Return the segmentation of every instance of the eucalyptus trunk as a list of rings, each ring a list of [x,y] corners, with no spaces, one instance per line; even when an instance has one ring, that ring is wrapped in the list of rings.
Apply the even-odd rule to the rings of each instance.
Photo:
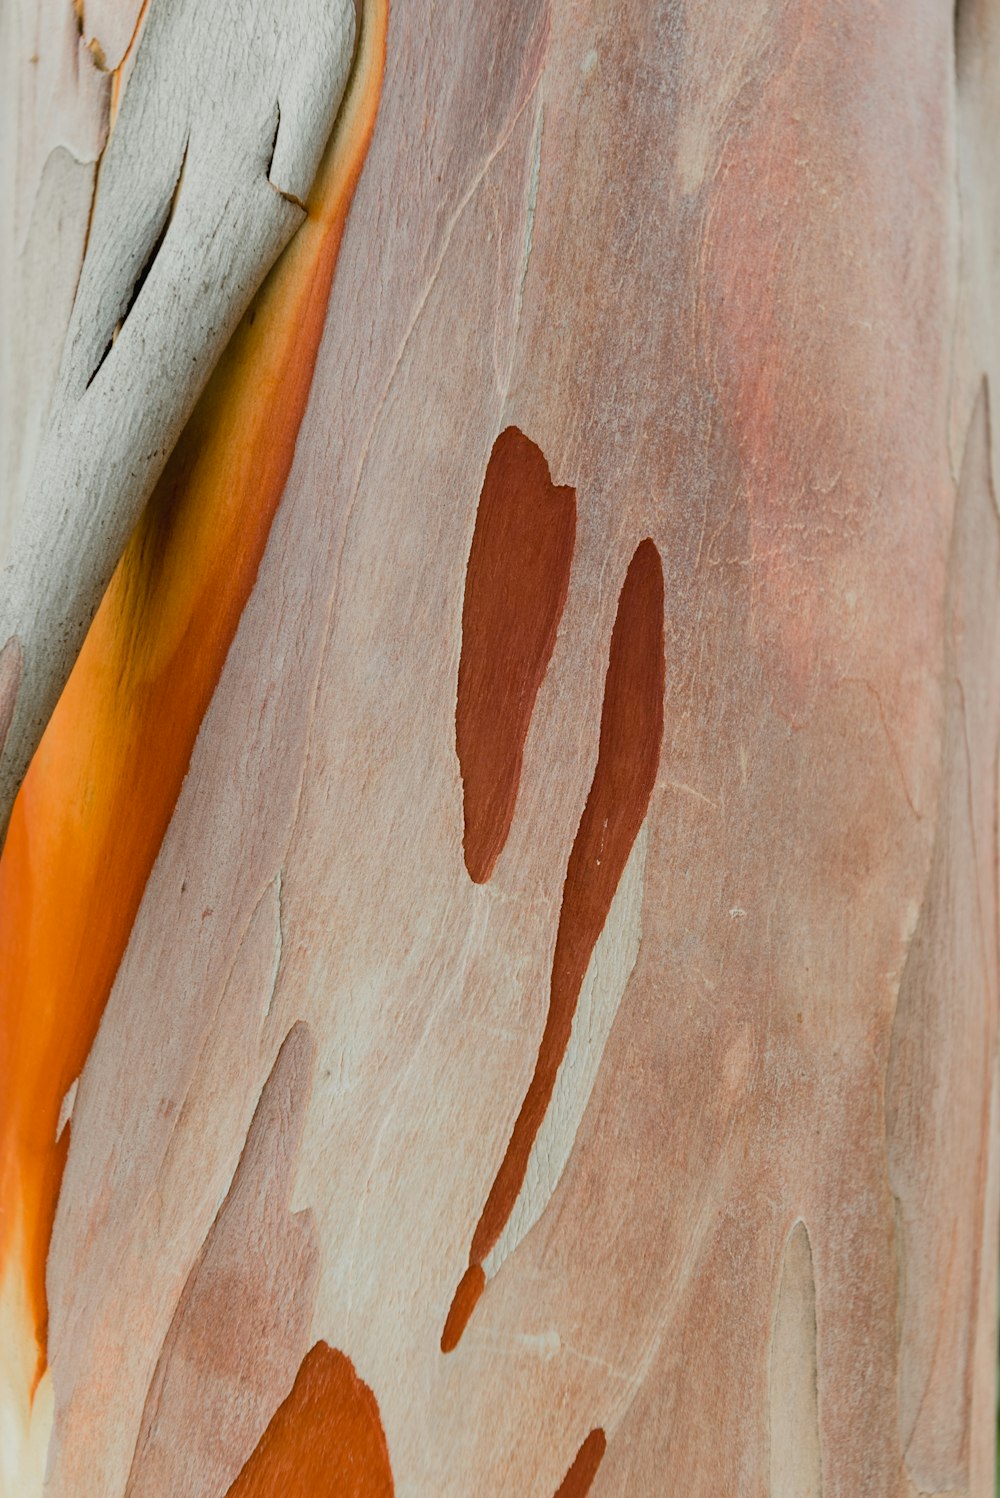
[[[998,1223],[998,766],[1000,762],[1000,462],[992,438],[1000,379],[1000,7],[995,0],[653,0],[307,0],[0,0],[3,103],[0,827],[0,1498],[250,1498],[254,1495],[745,1495],[749,1498],[988,1498],[994,1485]]]

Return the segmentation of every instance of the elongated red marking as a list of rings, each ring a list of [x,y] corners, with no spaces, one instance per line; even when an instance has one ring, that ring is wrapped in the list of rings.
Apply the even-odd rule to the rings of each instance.
[[[555,1498],[586,1498],[608,1447],[608,1439],[602,1429],[598,1428],[590,1433],[573,1459],[573,1463],[558,1487]]]
[[[447,1316],[441,1339],[441,1351],[445,1353],[452,1352],[457,1345],[474,1310],[485,1288],[485,1275],[481,1266],[473,1263],[467,1270],[460,1281]]]
[[[568,863],[551,977],[549,1008],[534,1072],[501,1164],[471,1243],[470,1267],[458,1289],[445,1326],[451,1351],[476,1305],[469,1305],[469,1287],[510,1217],[524,1181],[532,1146],[552,1097],[558,1070],[566,1051],[585,974],[634,843],[646,815],[657,772],[662,738],[665,673],[663,622],[663,576],[659,553],[649,538],[636,549],[625,578],[612,635],[601,720],[597,766]]]
[[[555,1494],[555,1498],[585,1498],[589,1492],[606,1450],[607,1442],[603,1429],[597,1427],[587,1437],[581,1446],[571,1466]]]
[[[662,731],[665,670],[663,634],[663,579],[659,555],[652,541],[646,539],[635,552],[623,586],[611,642],[602,713],[597,767],[568,863],[552,970],[549,1009],[534,1073],[502,1163],[473,1239],[471,1263],[481,1263],[499,1237],[523,1184],[531,1148],[551,1098],[558,1070],[567,1046],[584,976],[636,837],[645,818],[658,767]]]
[[[464,786],[464,855],[470,877],[479,884],[488,880],[509,835],[518,790],[524,747],[537,694],[554,647],[559,621],[566,601],[575,536],[576,508],[574,488],[552,484],[543,452],[515,427],[509,427],[496,438],[484,479],[466,577],[456,713],[456,745]]]

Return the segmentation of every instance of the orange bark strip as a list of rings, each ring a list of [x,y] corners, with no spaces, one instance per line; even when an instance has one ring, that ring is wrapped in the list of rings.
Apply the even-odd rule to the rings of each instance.
[[[581,1446],[571,1466],[555,1494],[555,1498],[584,1498],[589,1492],[606,1450],[607,1442],[604,1431],[600,1428],[595,1428],[587,1437]]]
[[[303,1361],[290,1394],[279,1407],[236,1481],[229,1488],[227,1498],[350,1498],[392,1498],[394,1486],[388,1450],[375,1395],[357,1375],[349,1358],[320,1341],[312,1348]]]
[[[495,441],[484,480],[467,570],[456,713],[456,745],[464,786],[464,855],[470,877],[479,884],[488,880],[507,839],[514,813],[524,747],[537,694],[554,647],[559,621],[566,601],[576,528],[575,490],[552,484],[543,452],[515,427],[509,427]]]
[[[384,69],[388,0],[364,0],[357,60],[334,133],[317,176],[306,221],[256,296],[204,393],[123,556],[17,800],[0,868],[0,1049],[6,1069],[0,1103],[0,1189],[5,1207],[0,1233],[0,1269],[19,1233],[25,1246],[24,1276],[38,1344],[44,1349],[44,1265],[66,1149],[55,1144],[61,1101],[86,1060],[146,883],[177,798],[197,734],[249,593],[285,483],[309,390],[342,233],[374,125]]]
[[[479,1264],[472,1264],[463,1275],[452,1301],[442,1334],[440,1346],[443,1353],[449,1353],[455,1349],[482,1294],[486,1284],[484,1271]]]
[[[569,1039],[583,979],[637,834],[644,819],[656,777],[662,736],[665,672],[663,626],[663,577],[659,555],[653,541],[645,540],[634,553],[622,590],[612,635],[602,712],[597,766],[568,863],[552,970],[549,1008],[534,1073],[502,1163],[473,1238],[471,1263],[481,1263],[500,1235],[520,1192],[534,1140],[546,1111]]]

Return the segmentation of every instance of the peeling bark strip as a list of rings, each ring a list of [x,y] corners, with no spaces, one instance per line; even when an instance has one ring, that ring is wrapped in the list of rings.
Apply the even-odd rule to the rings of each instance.
[[[604,1429],[598,1428],[590,1432],[581,1446],[571,1466],[555,1494],[555,1498],[585,1498],[591,1488],[606,1450],[607,1442]]]
[[[470,877],[479,884],[488,880],[506,841],[512,821],[521,772],[523,751],[537,694],[549,662],[568,591],[576,523],[575,489],[553,484],[542,451],[515,427],[509,427],[495,440],[484,480],[466,576],[456,714],[456,743],[464,788],[464,855]]]
[[[61,1101],[84,1065],[149,875],[189,763],[191,750],[251,589],[289,471],[309,391],[343,230],[375,125],[384,71],[387,23],[386,0],[368,0],[362,10],[358,54],[338,121],[317,174],[305,222],[258,293],[215,369],[125,550],[16,803],[0,866],[0,1027],[6,1066],[0,1097],[0,1188],[11,1209],[0,1221],[0,1282],[17,1302],[13,1315],[34,1361],[44,1361],[45,1263],[68,1137],[55,1144]],[[72,1003],[52,1005],[49,995],[72,996]],[[19,1212],[22,1242],[13,1266]]]
[[[227,1492],[227,1498],[310,1498],[393,1498],[394,1486],[387,1445],[375,1396],[367,1385],[359,1379],[349,1358],[319,1341],[303,1361],[290,1394],[275,1413],[249,1461]]]
[[[804,1222],[796,1222],[785,1245],[770,1356],[769,1396],[770,1498],[821,1498],[822,1488],[819,1429],[815,1285],[811,1246]]]
[[[504,1157],[472,1240],[470,1263],[445,1325],[450,1347],[455,1345],[476,1301],[468,1305],[473,1272],[485,1262],[508,1221],[524,1185],[533,1146],[546,1115],[571,1036],[577,1006],[588,969],[648,807],[658,768],[662,733],[665,674],[663,620],[663,577],[659,553],[648,538],[636,550],[625,578],[612,635],[601,720],[597,766],[568,863],[551,977],[549,1008],[535,1069]]]
[[[343,95],[357,38],[354,0],[310,0],[290,9],[272,0],[245,0],[223,7],[181,0],[150,8],[136,52],[133,75],[101,164],[85,256],[48,423],[13,540],[0,603],[0,638],[17,633],[24,649],[25,677],[0,760],[0,836],[5,835],[15,796],[124,548],[186,422],[255,292],[298,228]]]

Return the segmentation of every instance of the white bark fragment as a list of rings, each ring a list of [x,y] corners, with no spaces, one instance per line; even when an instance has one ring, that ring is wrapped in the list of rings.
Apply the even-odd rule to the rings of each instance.
[[[229,0],[224,5],[180,0],[150,7],[115,130],[102,159],[87,250],[48,422],[6,568],[0,608],[0,638],[20,641],[24,673],[0,763],[0,829],[5,830],[14,798],[129,535],[203,386],[257,287],[304,217],[303,206],[342,97],[353,55],[356,21],[353,0]]]
[[[98,159],[106,139],[110,79],[100,73],[79,32],[71,0],[4,0],[0,5],[0,179],[5,210],[0,217],[0,348],[0,559],[6,562],[14,519],[22,507],[55,383],[82,264]]]

